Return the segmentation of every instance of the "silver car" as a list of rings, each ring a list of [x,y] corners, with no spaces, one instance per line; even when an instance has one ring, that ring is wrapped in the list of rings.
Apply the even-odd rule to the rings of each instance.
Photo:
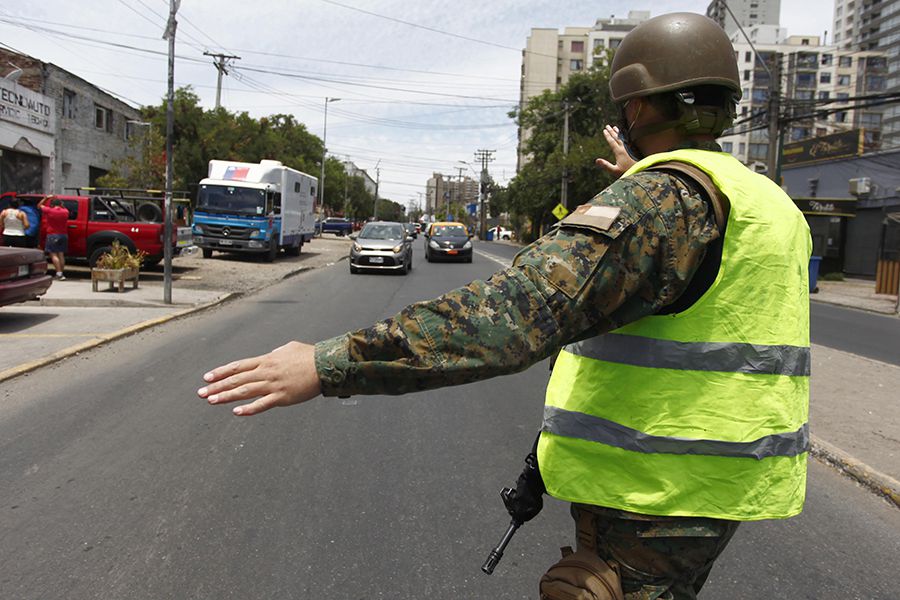
[[[349,258],[350,273],[358,273],[360,269],[400,271],[404,276],[412,267],[412,248],[411,239],[402,224],[397,222],[368,222],[356,236],[350,236],[353,240]]]

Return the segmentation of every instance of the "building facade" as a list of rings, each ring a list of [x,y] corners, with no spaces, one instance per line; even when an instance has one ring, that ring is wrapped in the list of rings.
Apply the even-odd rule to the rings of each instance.
[[[449,215],[453,215],[465,210],[466,205],[477,202],[479,197],[479,182],[468,176],[454,178],[436,172],[427,180],[425,202],[425,213],[434,216],[437,221]]]
[[[715,21],[730,35],[739,32],[739,25],[745,29],[757,25],[779,25],[781,0],[728,0],[727,5],[721,0],[713,0],[708,6],[706,15]]]
[[[374,197],[376,193],[377,187],[376,181],[371,178],[365,169],[360,169],[354,162],[347,160],[342,162],[343,167],[346,174],[351,177],[358,177],[362,179],[366,190],[369,193]]]
[[[881,92],[890,94],[900,92],[900,0],[835,0],[834,11],[834,28],[833,41],[836,46],[845,50],[877,51],[883,53],[887,66]],[[882,148],[887,149],[900,148],[900,104],[895,101],[884,106],[881,111]]]
[[[62,193],[70,188],[91,186],[113,167],[113,163],[139,148],[128,141],[140,124],[138,110],[77,76],[50,63],[46,63],[32,57],[0,49],[0,64],[8,66],[0,80],[0,176],[0,191]]]
[[[650,11],[630,11],[628,18],[621,18],[597,19],[593,27],[566,27],[561,34],[556,28],[533,28],[526,41],[526,46],[522,53],[519,108],[524,108],[529,100],[541,94],[546,90],[557,91],[566,84],[572,75],[590,68],[595,58],[606,48],[615,49],[627,33],[637,25],[650,17]],[[519,128],[519,148],[517,166],[521,167],[527,159],[522,150],[530,132]]]
[[[771,77],[780,71],[780,91],[781,113],[787,118],[783,128],[785,143],[857,129],[863,130],[865,151],[880,150],[882,141],[882,107],[857,107],[855,97],[877,93],[883,89],[886,61],[883,53],[872,51],[857,51],[822,45],[818,36],[799,36],[783,37],[784,30],[776,26],[755,26],[748,30],[753,46],[746,42],[740,33],[733,34],[732,40],[736,53],[742,86],[742,94],[735,126],[720,139],[723,149],[761,173],[766,170],[769,140],[767,126]]]

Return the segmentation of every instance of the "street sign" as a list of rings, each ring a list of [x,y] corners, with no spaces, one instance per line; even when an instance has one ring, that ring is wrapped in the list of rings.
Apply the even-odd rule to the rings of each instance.
[[[562,220],[565,216],[569,214],[569,212],[563,204],[559,202],[554,208],[551,212],[555,216],[556,216],[558,220]]]

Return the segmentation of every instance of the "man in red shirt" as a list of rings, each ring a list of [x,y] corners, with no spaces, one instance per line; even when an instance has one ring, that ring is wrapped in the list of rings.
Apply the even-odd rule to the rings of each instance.
[[[52,195],[44,197],[37,206],[42,212],[42,217],[46,222],[46,228],[47,234],[45,244],[45,250],[49,255],[56,270],[56,280],[64,280],[65,254],[68,245],[67,224],[69,215],[68,210],[62,204],[61,200]],[[49,201],[49,206],[44,205]]]

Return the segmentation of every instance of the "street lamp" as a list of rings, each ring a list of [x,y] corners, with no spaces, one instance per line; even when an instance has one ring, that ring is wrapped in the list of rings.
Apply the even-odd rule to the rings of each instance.
[[[321,163],[321,175],[319,185],[319,206],[321,210],[323,208],[324,200],[325,166],[327,151],[326,141],[327,137],[327,115],[328,103],[338,101],[341,99],[337,98],[326,97],[325,100],[324,121],[323,132],[323,155]]]

